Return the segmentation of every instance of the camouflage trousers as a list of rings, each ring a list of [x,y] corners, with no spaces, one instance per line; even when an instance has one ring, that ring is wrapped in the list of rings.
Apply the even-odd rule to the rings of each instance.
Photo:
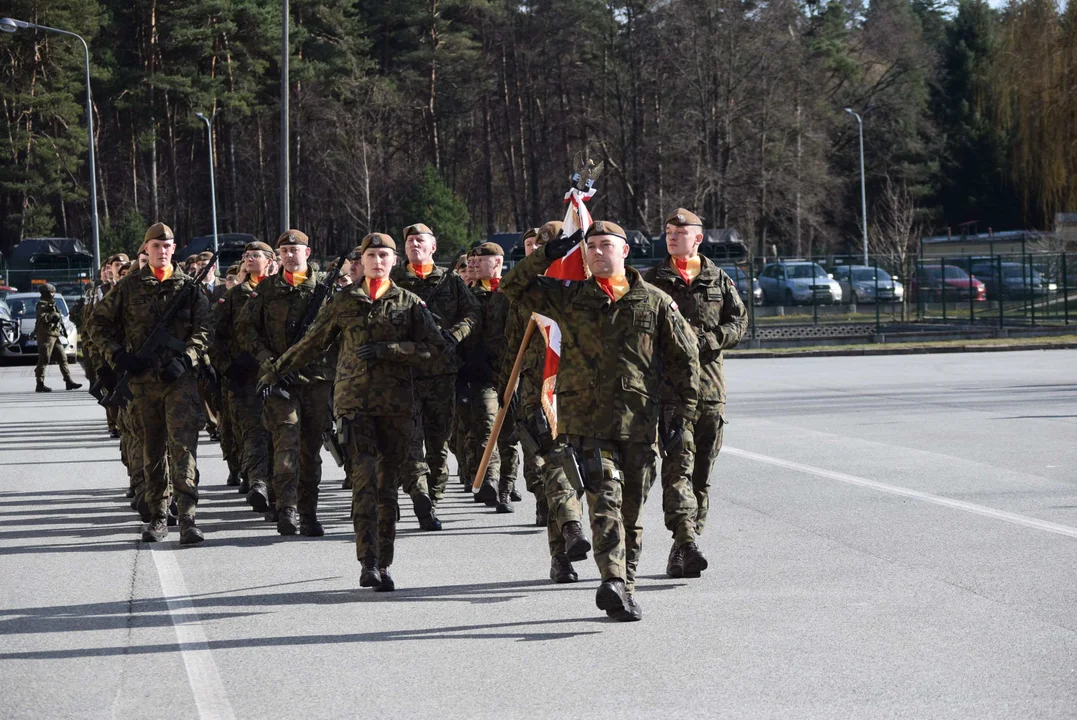
[[[43,381],[46,367],[52,362],[56,362],[59,366],[61,374],[65,381],[70,381],[71,377],[65,350],[59,337],[49,337],[38,340],[38,361],[35,370],[35,376],[38,381]]]
[[[566,522],[582,522],[582,508],[576,492],[568,482],[563,467],[565,446],[563,442],[557,442],[545,456],[536,456],[534,460],[540,473],[540,490],[548,507],[547,537],[551,556],[565,552],[565,544],[561,529]]]
[[[635,575],[642,549],[642,510],[656,474],[656,460],[654,446],[649,443],[599,440],[575,437],[569,439],[587,464],[586,492],[595,560],[603,580],[621,578],[625,581],[628,592],[634,592]]]
[[[170,470],[172,492],[176,493],[179,514],[194,516],[198,500],[196,453],[199,431],[204,420],[198,397],[194,372],[187,372],[171,383],[164,383],[152,372],[129,384],[134,398],[128,405],[129,419],[142,441],[143,467],[146,487],[145,499],[151,513],[156,516],[166,516],[170,498],[169,485]]]
[[[218,423],[220,435],[220,443],[223,458],[225,461],[230,475],[238,475],[241,471],[240,454],[235,431],[235,424],[232,418],[232,404],[229,399],[229,391],[225,388],[221,389]]]
[[[674,542],[678,545],[695,540],[702,532],[708,515],[709,503],[710,476],[715,462],[722,446],[725,422],[723,403],[701,405],[698,418],[694,424],[690,442],[686,442],[682,450],[664,459],[662,466],[663,508],[666,527],[673,533]]]
[[[518,446],[519,442],[507,419],[499,435],[497,442],[497,451],[499,459],[499,492],[512,492],[515,488],[516,481],[519,473],[520,462]]]
[[[545,497],[544,483],[543,479],[544,465],[543,459],[537,453],[533,453],[525,446],[521,445],[523,456],[523,470],[525,489],[536,496],[536,500],[540,497]]]
[[[143,464],[143,443],[140,434],[136,431],[130,415],[129,407],[120,410],[117,417],[117,422],[120,433],[120,445],[121,459],[127,470],[129,478],[129,487],[136,497],[141,494],[145,495],[145,476]]]
[[[214,416],[219,420],[221,412],[220,405],[220,396],[213,389],[209,382],[199,378],[197,385],[200,399],[203,405],[205,420],[205,427],[208,433],[212,433],[219,430],[219,423],[214,420]]]
[[[272,437],[273,457],[272,476],[277,509],[296,508],[301,515],[314,515],[317,511],[321,471],[322,436],[329,423],[331,383],[323,381],[287,387],[291,399],[285,399],[277,395],[271,395],[263,401],[262,421]]]
[[[415,384],[417,431],[414,435],[411,456],[423,459],[423,466],[413,466],[425,472],[426,487],[431,500],[435,505],[443,497],[448,483],[447,461],[451,436],[454,428],[455,406],[455,375],[444,375],[435,377],[416,379]],[[413,481],[405,480],[405,490],[411,494],[417,490]]]
[[[263,402],[254,385],[246,385],[229,381],[224,391],[225,403],[228,409],[228,425],[233,438],[233,451],[238,459],[238,468],[250,483],[269,483],[269,433],[262,421],[263,411]]]
[[[374,563],[381,567],[389,567],[393,562],[397,519],[399,514],[398,491],[400,468],[406,463],[415,425],[412,417],[358,414],[344,419],[342,426],[342,444],[350,460],[348,473],[352,484],[352,517],[355,534],[357,560]]]
[[[466,467],[468,472],[466,476],[469,487],[473,481],[491,433],[499,406],[496,391],[493,386],[476,383],[470,386],[465,397],[456,409],[462,414],[460,428],[463,454],[466,458],[461,467]],[[495,447],[484,476],[484,482],[496,487],[500,476],[500,456],[497,448]]]

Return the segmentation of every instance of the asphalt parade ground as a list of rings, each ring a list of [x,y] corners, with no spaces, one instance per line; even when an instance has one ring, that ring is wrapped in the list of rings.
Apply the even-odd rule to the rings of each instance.
[[[139,542],[139,523],[123,495],[127,480],[101,410],[85,392],[34,394],[33,366],[0,367],[0,718],[973,718],[1074,718],[1077,710],[1077,350],[1010,353],[726,361],[730,397],[725,448],[715,467],[710,521],[700,544],[712,563],[701,579],[670,580],[663,575],[670,539],[662,524],[660,490],[649,499],[638,593],[645,614],[641,623],[614,624],[593,606],[598,580],[592,560],[575,564],[582,578],[575,586],[550,584],[545,530],[533,527],[534,505],[528,496],[510,516],[473,504],[453,476],[442,511],[443,532],[421,533],[405,500],[393,571],[396,593],[361,591],[342,473],[326,455],[322,500],[323,539],[282,538],[228,486],[219,447],[203,435],[200,451],[204,545],[180,549],[177,531],[159,546]],[[63,387],[52,367],[46,379]]]

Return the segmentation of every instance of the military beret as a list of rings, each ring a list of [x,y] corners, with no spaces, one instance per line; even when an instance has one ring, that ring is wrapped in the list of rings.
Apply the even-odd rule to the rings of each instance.
[[[359,250],[361,254],[370,248],[387,248],[396,251],[396,246],[395,242],[389,235],[382,233],[371,233],[363,238]]]
[[[485,242],[471,249],[468,254],[468,257],[504,256],[504,250],[499,244],[491,242]]]
[[[246,244],[244,247],[244,252],[253,251],[261,251],[273,255],[275,251],[267,244],[260,241],[255,241]]]
[[[174,241],[174,235],[172,229],[163,223],[159,222],[151,226],[146,232],[144,238],[144,244],[152,240],[169,240]]]
[[[434,235],[428,226],[422,223],[417,223],[408,226],[405,228],[403,233],[405,240],[411,235],[424,234]]]
[[[199,255],[195,254],[196,255],[191,255],[186,258],[183,262],[184,265],[190,265],[195,262],[199,261]]]
[[[542,225],[537,231],[536,240],[538,245],[542,245],[555,239],[561,231],[563,227],[563,221],[551,221]]]
[[[125,263],[129,262],[129,258],[126,254],[122,253],[117,253],[109,258],[107,262],[110,265],[115,262],[121,262]]]
[[[309,239],[306,234],[298,230],[290,229],[279,236],[276,245],[279,248],[285,245],[296,245],[309,246]]]
[[[615,236],[627,241],[627,236],[624,230],[618,225],[609,221],[595,221],[588,229],[585,234],[586,239],[596,235],[606,235]]]
[[[529,228],[525,230],[521,237],[521,245],[529,238],[536,238],[538,233],[538,228]]]
[[[241,267],[239,264],[234,264],[229,267],[226,272],[226,276],[235,276],[239,274]]]
[[[213,259],[214,253],[210,251],[205,251],[197,255],[197,260],[204,262],[208,262]]]
[[[455,264],[455,269],[459,270],[466,267],[468,255],[466,254],[461,254]]]
[[[55,293],[56,289],[54,285],[47,283],[39,287],[39,293],[43,295],[49,294],[50,295]]]
[[[683,208],[678,208],[665,220],[665,224],[681,227],[682,226],[698,226],[702,227],[703,223],[699,216]]]

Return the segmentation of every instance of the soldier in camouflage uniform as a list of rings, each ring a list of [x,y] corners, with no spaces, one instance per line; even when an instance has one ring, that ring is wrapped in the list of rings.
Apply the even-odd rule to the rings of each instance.
[[[61,340],[61,336],[67,337],[63,317],[55,302],[55,287],[48,283],[40,288],[40,299],[36,305],[35,322],[35,334],[38,345],[38,361],[35,369],[36,383],[36,392],[51,392],[51,388],[45,385],[44,380],[45,369],[54,359],[58,364],[68,391],[83,387],[72,380],[66,357],[66,350]]]
[[[668,261],[648,269],[643,278],[668,293],[677,303],[681,312],[697,334],[700,361],[699,414],[693,425],[691,436],[662,462],[663,507],[666,527],[672,532],[674,540],[667,564],[667,574],[671,577],[698,577],[708,564],[696,543],[697,535],[702,532],[709,505],[709,480],[713,465],[721,447],[724,423],[725,385],[723,366],[723,351],[739,344],[747,327],[747,313],[732,278],[697,251],[704,237],[702,222],[698,216],[679,207],[666,219]],[[662,400],[666,405],[676,402],[673,388],[667,383],[662,386]]]
[[[181,544],[194,544],[203,541],[202,533],[194,524],[198,498],[196,457],[198,433],[202,420],[202,411],[198,403],[195,373],[191,371],[197,364],[207,345],[208,304],[201,294],[196,293],[187,306],[180,309],[169,329],[172,336],[185,346],[182,352],[168,349],[152,360],[141,360],[137,353],[165,308],[189,278],[170,264],[176,245],[171,229],[161,222],[148,228],[145,238],[150,263],[136,273],[131,273],[98,303],[90,320],[93,333],[106,359],[117,371],[129,373],[131,393],[134,397],[129,406],[131,420],[143,439],[143,463],[146,485],[145,499],[152,516],[142,535],[144,541],[160,541],[167,537],[167,513],[169,502],[169,470],[173,492],[177,494]]]
[[[639,620],[643,614],[634,594],[634,581],[642,545],[642,508],[655,476],[655,446],[659,416],[659,372],[673,387],[677,404],[672,426],[681,427],[695,418],[699,377],[698,354],[693,334],[670,297],[642,280],[638,272],[623,265],[629,250],[624,230],[612,222],[596,221],[586,232],[585,258],[593,276],[585,282],[568,282],[542,276],[553,260],[564,256],[579,239],[579,234],[554,240],[513,268],[501,286],[509,299],[558,321],[562,335],[561,358],[557,380],[558,429],[579,459],[580,477],[587,492],[595,556],[603,581],[596,595],[596,605],[616,620]]]
[[[436,266],[433,261],[437,246],[436,238],[426,225],[420,223],[405,227],[404,232],[407,265],[394,269],[391,278],[397,286],[413,293],[424,301],[438,323],[449,351],[426,366],[414,368],[418,416],[421,430],[415,441],[421,446],[412,451],[422,456],[422,446],[425,442],[425,466],[429,469],[426,481],[430,499],[435,507],[444,494],[448,482],[447,459],[454,418],[455,390],[459,360],[455,349],[470,337],[479,323],[480,305],[465,283],[453,272]],[[421,483],[405,477],[405,491],[414,497],[414,492],[422,492]],[[435,518],[423,529],[433,529],[441,524]]]
[[[322,436],[328,424],[332,371],[323,357],[320,362],[307,364],[289,380],[283,392],[271,392],[263,401],[263,423],[272,436],[273,458],[272,475],[278,515],[277,530],[281,535],[293,535],[297,532],[307,537],[319,537],[325,534],[317,515],[321,468]],[[319,276],[307,263],[311,251],[308,236],[294,228],[278,237],[277,249],[283,259],[281,272],[262,281],[253,292],[239,316],[237,327],[241,347],[257,361],[264,372],[299,339],[296,334],[316,288]],[[247,498],[256,511],[269,511],[269,493],[253,484]]]
[[[333,413],[341,420],[342,442],[351,460],[349,468],[353,489],[352,513],[358,559],[362,565],[360,586],[386,592],[396,588],[388,571],[393,559],[400,469],[407,460],[414,429],[414,383],[411,366],[424,363],[445,350],[438,327],[418,296],[396,286],[388,277],[395,261],[395,242],[387,235],[377,233],[365,236],[360,247],[365,279],[338,293],[318,317],[308,332],[271,367],[261,382],[269,384],[290,372],[301,371],[318,361],[332,344],[339,343]]]
[[[219,286],[224,291],[211,307],[211,313],[214,331],[211,335],[210,354],[211,361],[220,379],[220,394],[218,424],[222,454],[229,472],[226,482],[227,486],[239,486],[242,472],[241,451],[235,431],[235,424],[231,416],[232,412],[227,399],[227,382],[218,352],[219,344],[216,339],[221,302],[229,289],[237,284],[235,280],[239,272],[239,265],[233,265],[227,269],[224,279]]]

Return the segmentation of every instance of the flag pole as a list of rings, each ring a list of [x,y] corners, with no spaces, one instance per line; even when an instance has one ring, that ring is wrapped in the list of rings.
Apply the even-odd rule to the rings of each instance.
[[[523,362],[527,349],[537,327],[536,321],[532,315],[519,348],[507,383],[501,405],[496,417],[473,482],[472,491],[476,494],[482,486],[483,480],[507,414],[510,402],[518,386]]]

